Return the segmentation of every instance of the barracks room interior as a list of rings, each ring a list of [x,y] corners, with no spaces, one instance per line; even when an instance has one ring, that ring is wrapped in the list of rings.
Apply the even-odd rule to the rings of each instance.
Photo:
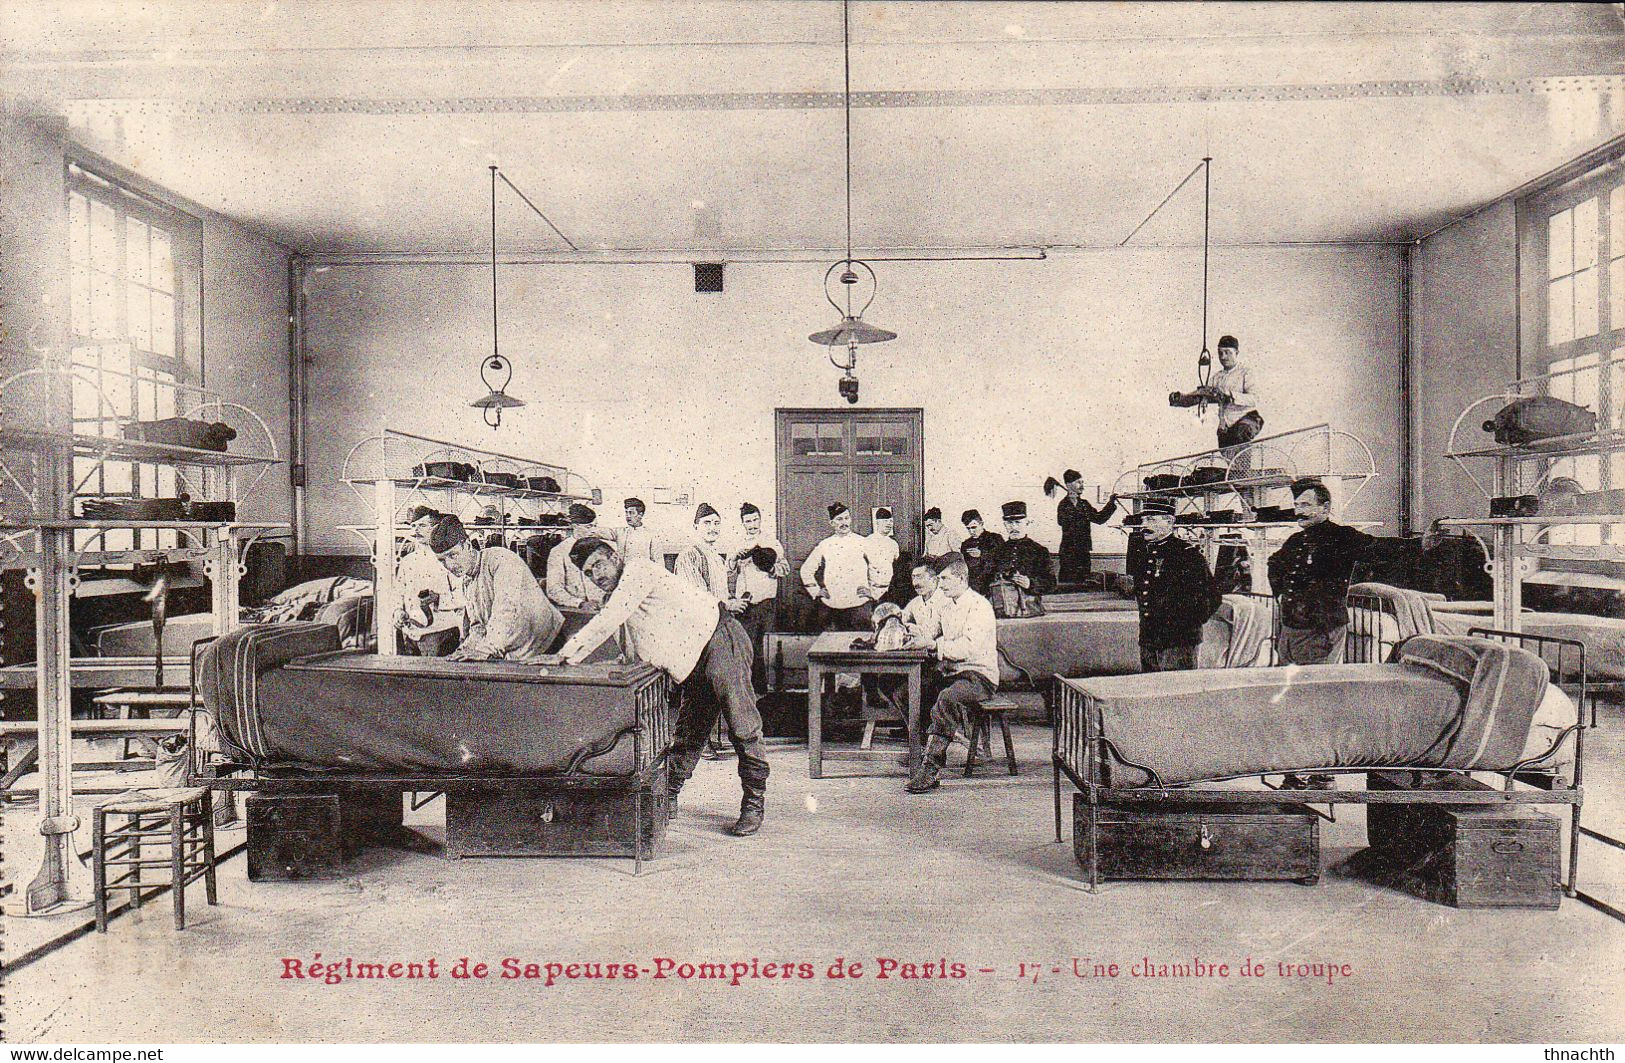
[[[20,1040],[1485,1041],[1625,1040],[1625,302],[1625,17],[1619,4],[1114,4],[845,2],[80,3],[15,0],[0,17],[0,674],[7,1035]],[[446,973],[461,958],[488,966],[483,988]]]

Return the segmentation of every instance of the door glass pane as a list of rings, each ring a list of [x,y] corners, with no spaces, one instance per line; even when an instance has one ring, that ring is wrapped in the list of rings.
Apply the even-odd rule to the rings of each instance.
[[[1573,281],[1571,277],[1564,277],[1550,283],[1548,293],[1548,346],[1555,346],[1571,342],[1574,337],[1573,306]]]
[[[839,423],[821,423],[818,427],[818,454],[826,456],[841,456],[844,452],[843,438],[844,434],[844,426]]]
[[[791,449],[793,455],[799,457],[812,456],[817,450],[817,428],[814,423],[791,423],[790,435]]]
[[[1574,269],[1578,270],[1587,268],[1595,264],[1597,259],[1598,211],[1598,201],[1593,197],[1577,205],[1573,212],[1574,252]]]
[[[1573,264],[1572,242],[1573,216],[1571,211],[1562,211],[1549,218],[1548,247],[1549,277],[1554,279],[1572,272]]]
[[[905,425],[887,425],[884,447],[886,453],[893,456],[904,457],[909,454],[909,437]]]
[[[869,423],[856,425],[856,455],[861,456],[875,456],[883,453],[883,438],[880,425]]]

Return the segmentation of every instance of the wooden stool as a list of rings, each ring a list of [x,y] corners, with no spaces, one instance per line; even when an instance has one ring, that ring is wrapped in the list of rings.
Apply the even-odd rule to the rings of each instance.
[[[970,711],[971,720],[970,732],[967,738],[967,752],[964,773],[964,777],[969,778],[973,776],[976,761],[978,744],[989,740],[992,720],[996,719],[1001,729],[1005,749],[1008,771],[1011,776],[1019,774],[1009,725],[1006,714],[1017,707],[1012,700],[996,694]]]
[[[131,908],[143,905],[142,890],[164,884],[160,877],[143,880],[143,868],[168,868],[176,930],[184,929],[184,886],[200,877],[205,879],[208,904],[217,904],[211,791],[201,788],[177,788],[132,792],[115,797],[95,808],[93,818],[93,862],[97,931],[106,932],[110,894],[117,889],[131,892]],[[143,844],[167,850],[157,857],[143,858]],[[109,878],[110,869],[126,869],[117,877]]]

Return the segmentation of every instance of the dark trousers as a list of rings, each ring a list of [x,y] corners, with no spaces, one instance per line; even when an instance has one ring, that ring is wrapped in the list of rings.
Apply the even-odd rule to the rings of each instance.
[[[765,793],[769,767],[762,739],[762,723],[750,679],[753,654],[748,636],[736,618],[719,607],[718,625],[690,674],[678,687],[679,706],[672,749],[669,759],[671,791],[675,794],[691,776],[711,730],[721,716],[727,719],[730,737],[738,758],[738,770],[743,791],[747,796]]]
[[[759,695],[767,693],[766,663],[763,647],[765,634],[773,630],[777,620],[777,598],[751,603],[738,618],[748,637],[753,654],[751,674],[754,689]]]
[[[819,603],[818,629],[820,633],[831,631],[855,631],[866,632],[872,629],[873,603],[866,602],[857,606],[843,609],[832,608],[822,599]]]
[[[1347,627],[1343,625],[1329,630],[1281,627],[1277,649],[1282,664],[1310,665],[1343,662]]]
[[[1197,645],[1181,645],[1169,647],[1159,648],[1140,647],[1141,671],[1146,673],[1185,670],[1194,670],[1197,665]]]
[[[1092,573],[1092,550],[1088,548],[1076,547],[1063,543],[1059,552],[1059,580],[1068,583],[1082,582]]]
[[[1254,411],[1246,414],[1229,427],[1219,429],[1217,433],[1217,441],[1220,448],[1238,446],[1251,442],[1262,431],[1263,423],[1261,415]]]
[[[968,724],[969,712],[996,694],[996,686],[980,673],[962,672],[950,678],[946,685],[937,696],[930,711],[930,754],[936,761],[939,767],[946,762],[946,751],[957,733],[963,731],[968,742],[970,732]]]
[[[414,655],[428,657],[445,657],[454,651],[461,642],[461,632],[453,627],[415,637],[403,631],[401,643],[403,655]]]

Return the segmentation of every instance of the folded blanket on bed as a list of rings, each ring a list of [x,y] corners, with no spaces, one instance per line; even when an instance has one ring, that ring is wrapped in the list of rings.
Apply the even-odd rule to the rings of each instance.
[[[1402,640],[1418,634],[1433,634],[1435,629],[1431,603],[1445,601],[1444,595],[1375,583],[1358,583],[1351,587],[1349,593],[1351,597],[1377,598],[1391,605],[1398,625],[1398,638]]]
[[[1096,712],[1108,747],[1105,775],[1112,785],[1176,784],[1266,773],[1357,766],[1430,767],[1503,771],[1522,760],[1533,714],[1544,696],[1546,666],[1536,655],[1510,645],[1460,637],[1418,636],[1406,642],[1407,659],[1403,663],[1319,665],[1161,673],[1074,681],[1085,698],[1063,704],[1062,712]],[[1081,719],[1064,725],[1082,733]]]
[[[1539,656],[1511,644],[1480,638],[1420,635],[1408,640],[1398,648],[1399,664],[1433,670],[1466,686],[1466,694],[1457,730],[1447,746],[1444,766],[1469,770],[1485,767],[1508,766],[1520,759],[1535,712],[1544,697],[1549,679],[1549,667]]]

